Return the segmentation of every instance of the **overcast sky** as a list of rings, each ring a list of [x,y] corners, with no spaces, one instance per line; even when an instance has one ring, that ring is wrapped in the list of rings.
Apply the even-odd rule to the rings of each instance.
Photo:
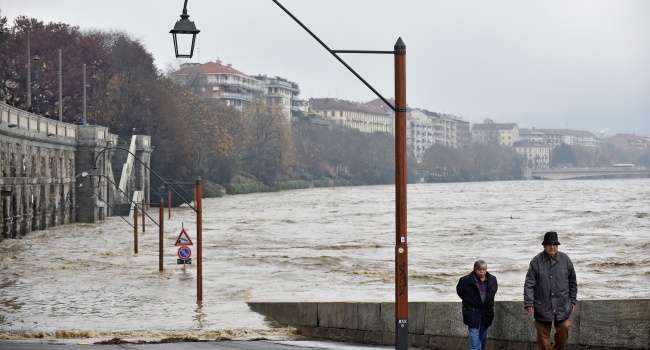
[[[400,36],[407,47],[407,103],[411,107],[456,115],[473,123],[489,118],[500,123],[517,123],[520,128],[569,128],[594,132],[650,134],[650,1],[640,0],[529,1],[399,0],[279,0],[282,4],[332,49],[391,50]],[[218,59],[249,75],[261,74],[284,77],[299,84],[302,98],[336,97],[356,101],[367,101],[377,97],[270,0],[188,0],[188,14],[201,32],[197,37],[197,51],[192,61],[206,62]],[[1,15],[12,21],[19,15],[89,28],[123,30],[143,43],[153,55],[159,68],[164,70],[171,64],[179,65],[174,56],[170,31],[182,12],[183,0],[107,0],[0,0]],[[394,96],[393,56],[389,55],[369,55],[347,54],[342,57],[387,99]]]

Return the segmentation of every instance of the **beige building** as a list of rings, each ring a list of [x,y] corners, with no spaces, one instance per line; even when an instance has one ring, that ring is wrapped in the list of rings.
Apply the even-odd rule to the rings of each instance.
[[[350,128],[359,130],[363,132],[385,132],[394,133],[393,118],[391,113],[384,110],[384,109],[365,104],[332,98],[315,98],[310,100],[310,105],[309,109],[311,113],[314,113],[322,119],[334,121],[336,125],[344,126]]]
[[[519,126],[515,123],[488,123],[484,124],[474,124],[472,131],[472,142],[487,144],[498,144],[504,146],[512,146],[515,142],[519,140]]]
[[[542,143],[538,143],[527,140],[521,140],[514,143],[513,147],[517,155],[525,159],[525,167],[530,169],[547,168],[550,166],[550,161],[551,147]]]

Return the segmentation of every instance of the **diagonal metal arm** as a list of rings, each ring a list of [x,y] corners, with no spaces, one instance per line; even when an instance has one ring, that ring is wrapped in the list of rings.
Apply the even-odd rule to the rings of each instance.
[[[136,156],[131,152],[127,149],[119,147],[109,147],[105,148],[97,154],[93,162],[93,168],[97,170],[97,160],[102,153],[108,150],[114,149],[118,149],[127,152],[133,156],[135,160],[136,160],[142,165],[146,168],[155,176],[166,186],[170,189],[186,203],[194,212],[199,212],[196,208],[186,201],[184,197],[183,197],[176,191],[172,188],[155,172],[150,168]]]
[[[383,54],[395,54],[395,51],[370,51],[348,50],[332,50],[320,39],[311,31],[299,20],[282,5],[280,4],[278,0],[271,0],[277,5],[288,15],[306,31],[318,42],[331,54],[353,74],[373,92],[377,96],[388,106],[395,112],[395,107],[377,91],[339,56],[338,57],[337,53],[360,53]]]
[[[98,194],[92,188],[79,186],[80,187],[75,187],[78,189],[86,189],[91,191],[97,198],[101,200],[109,206],[113,211],[117,213],[117,210],[113,207]],[[121,215],[118,214],[123,220],[133,228],[135,229],[134,225],[132,224]]]

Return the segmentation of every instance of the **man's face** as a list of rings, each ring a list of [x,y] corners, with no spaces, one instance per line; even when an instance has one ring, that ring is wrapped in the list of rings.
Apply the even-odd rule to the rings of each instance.
[[[486,267],[481,267],[474,269],[474,273],[481,279],[483,279],[485,276],[487,271]]]
[[[558,250],[558,245],[556,244],[547,244],[545,245],[544,246],[544,250],[547,255],[551,258],[554,258]]]

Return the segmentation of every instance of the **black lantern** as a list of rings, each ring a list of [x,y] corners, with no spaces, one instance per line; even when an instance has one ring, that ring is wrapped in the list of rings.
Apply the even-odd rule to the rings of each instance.
[[[201,31],[196,28],[194,22],[189,20],[189,16],[187,13],[187,0],[185,0],[184,7],[182,16],[180,15],[181,19],[177,21],[174,27],[170,32],[173,36],[175,52],[177,58],[192,58],[193,54],[194,47],[196,35]],[[191,46],[188,54],[179,54],[177,36],[177,34],[184,34],[191,35]],[[181,40],[181,42],[185,42],[187,40]]]
[[[95,168],[89,173],[85,173],[87,174],[85,175],[90,177],[91,188],[99,188],[102,174],[101,173],[97,168]],[[94,177],[95,181],[92,181]]]

